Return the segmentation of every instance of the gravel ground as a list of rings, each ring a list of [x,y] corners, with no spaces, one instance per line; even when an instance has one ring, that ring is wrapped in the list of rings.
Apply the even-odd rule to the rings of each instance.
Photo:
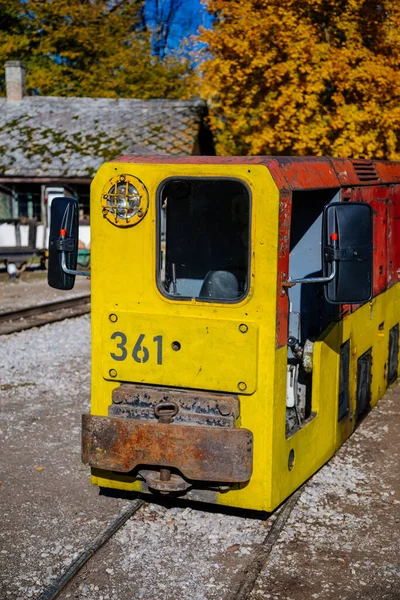
[[[58,290],[49,287],[47,283],[47,272],[43,271],[27,271],[21,274],[19,280],[9,280],[5,272],[0,273],[0,312],[7,312],[53,301],[66,299],[90,293],[90,280],[83,277],[77,277],[74,288],[68,291]]]
[[[102,496],[96,487],[90,486],[88,471],[80,462],[80,414],[89,407],[89,374],[90,360],[89,317],[82,317],[7,336],[1,336],[0,407],[0,512],[2,516],[0,527],[0,600],[34,598],[51,580],[62,572],[74,556],[87,546],[127,504],[126,500]]]
[[[400,528],[399,452],[400,430],[400,387],[391,390],[334,458],[307,483],[294,510],[281,533],[251,594],[249,599],[294,600],[326,599],[345,600],[400,600],[399,532]],[[150,505],[134,516],[83,570],[73,584],[65,590],[59,599],[116,600],[149,599],[154,600],[233,600],[236,585],[252,562],[256,551],[271,526],[272,517],[266,521],[246,518],[242,515],[217,514],[182,506]]]
[[[97,488],[89,485],[88,470],[80,462],[80,414],[89,407],[89,317],[81,317],[0,338],[2,362],[0,385],[1,392],[0,433],[0,508],[3,517],[0,532],[1,557],[0,598],[23,599],[37,597],[44,587],[60,574],[70,563],[128,502],[124,500],[100,495]],[[273,520],[251,519],[249,514],[224,514],[199,510],[188,504],[168,506],[153,504],[145,507],[100,552],[106,563],[93,584],[84,584],[86,569],[79,575],[77,592],[66,591],[67,597],[88,598],[168,598],[181,596],[188,598],[219,598],[228,588],[236,572],[247,564],[252,551],[264,538]],[[114,581],[122,579],[123,590],[115,588]],[[99,591],[102,584],[112,591],[103,593]],[[133,580],[139,595],[132,596]]]
[[[267,519],[251,518],[247,513],[224,514],[215,510],[202,510],[200,506],[194,507],[187,502],[180,505],[148,505],[134,516],[85,567],[74,582],[60,596],[60,600],[75,598],[93,600],[130,600],[134,599],[159,600],[183,599],[188,600],[219,600],[229,593],[238,577],[250,563],[253,553],[263,541],[275,517]]]
[[[299,600],[310,599],[333,600],[400,600],[400,384],[396,385],[386,395],[332,460],[309,481],[276,544],[250,598],[256,600],[265,598],[273,600]]]
[[[0,507],[2,518],[0,529],[0,599],[22,600],[37,597],[46,585],[63,572],[73,558],[87,546],[130,501],[100,494],[97,488],[89,485],[88,470],[80,463],[80,413],[87,410],[89,401],[89,317],[82,317],[11,335],[1,337],[0,415]],[[364,599],[395,600],[400,598],[399,541],[399,492],[400,390],[398,386],[386,396],[332,461],[317,473],[305,487],[297,506],[283,530],[251,595],[251,599],[306,600],[312,598],[348,600]],[[60,594],[60,599],[115,600],[228,600],[275,519],[237,511],[218,512],[216,508],[182,502],[169,503],[165,501],[146,505],[115,535],[81,571],[75,581]]]

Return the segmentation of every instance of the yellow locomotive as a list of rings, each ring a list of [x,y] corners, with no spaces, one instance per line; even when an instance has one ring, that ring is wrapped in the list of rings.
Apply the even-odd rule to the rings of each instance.
[[[103,487],[165,494],[244,508],[272,511],[336,452],[358,422],[397,376],[399,347],[400,197],[400,164],[349,159],[264,157],[193,157],[187,158],[126,156],[101,166],[91,187],[92,412],[83,416],[83,461],[91,467],[93,483]],[[70,290],[76,275],[78,208],[75,199],[53,199],[50,239],[49,285]]]

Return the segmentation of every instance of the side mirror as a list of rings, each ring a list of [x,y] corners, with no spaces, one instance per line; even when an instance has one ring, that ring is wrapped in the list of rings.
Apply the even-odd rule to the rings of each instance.
[[[79,207],[78,200],[71,198],[60,197],[52,199],[51,208],[48,272],[48,284],[55,289],[69,290],[73,288],[75,281],[75,271],[77,264],[78,247]]]
[[[325,208],[323,215],[322,247],[323,251],[323,274],[326,278],[336,269],[335,277],[325,285],[325,297],[328,302],[334,304],[361,304],[372,298],[373,243],[372,209],[369,204],[361,202],[341,202],[328,204]]]

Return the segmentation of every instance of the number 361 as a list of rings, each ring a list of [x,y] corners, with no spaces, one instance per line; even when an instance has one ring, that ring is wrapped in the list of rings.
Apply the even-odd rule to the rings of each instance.
[[[111,335],[111,339],[116,341],[121,340],[116,345],[117,349],[119,349],[119,353],[110,352],[111,358],[117,361],[124,361],[128,355],[128,351],[127,347],[128,341],[127,336],[122,332],[115,332]],[[133,347],[131,354],[132,358],[138,363],[144,363],[148,361],[150,357],[150,351],[143,343],[146,334],[140,334],[136,342]],[[153,343],[155,343],[157,355],[157,364],[162,365],[162,347],[163,339],[161,335],[158,335],[153,338]]]

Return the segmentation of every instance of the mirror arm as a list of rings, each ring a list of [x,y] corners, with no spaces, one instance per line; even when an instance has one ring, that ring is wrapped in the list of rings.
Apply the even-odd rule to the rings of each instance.
[[[64,272],[71,275],[77,275],[81,276],[90,277],[91,273],[89,272],[80,271],[69,269],[66,265],[66,253],[65,251],[61,251],[61,267]]]
[[[327,277],[310,278],[290,279],[290,278],[286,281],[282,283],[283,286],[290,287],[296,284],[301,283],[328,283],[334,279],[336,275],[336,262],[334,259],[332,262],[332,273]]]

